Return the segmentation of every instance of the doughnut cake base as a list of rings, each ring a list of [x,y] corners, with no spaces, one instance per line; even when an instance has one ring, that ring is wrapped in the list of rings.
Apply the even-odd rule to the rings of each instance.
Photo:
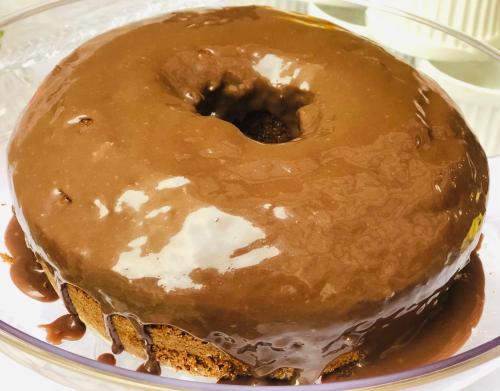
[[[252,376],[251,370],[248,366],[232,357],[212,344],[201,340],[173,326],[161,325],[150,325],[148,332],[152,339],[152,348],[155,357],[160,364],[196,375],[221,379],[233,380],[237,377]],[[107,340],[111,342],[110,326],[105,324],[107,317],[102,311],[98,302],[82,290],[67,283],[68,298],[75,313],[86,326],[94,330]],[[117,314],[109,317],[108,321],[112,322],[114,331],[127,352],[144,359],[148,359],[144,346],[143,338],[129,318]],[[327,374],[359,360],[361,356],[356,352],[349,352],[335,359],[323,370],[323,374]],[[267,376],[271,379],[292,382],[296,376],[295,370],[291,368],[281,368]],[[56,291],[60,290],[50,266],[41,261],[42,267],[49,280]]]

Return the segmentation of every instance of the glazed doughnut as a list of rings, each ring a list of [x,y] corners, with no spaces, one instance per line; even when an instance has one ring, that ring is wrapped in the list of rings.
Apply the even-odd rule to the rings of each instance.
[[[86,323],[112,339],[115,351],[125,350],[148,357],[149,369],[159,362],[198,374],[226,378],[247,374],[314,382],[321,373],[385,350],[414,325],[420,324],[441,293],[466,264],[478,239],[489,186],[486,155],[451,101],[437,85],[377,45],[321,20],[266,8],[248,7],[181,12],[114,30],[86,42],[55,68],[36,93],[11,139],[8,158],[16,214],[31,247],[69,305]]]

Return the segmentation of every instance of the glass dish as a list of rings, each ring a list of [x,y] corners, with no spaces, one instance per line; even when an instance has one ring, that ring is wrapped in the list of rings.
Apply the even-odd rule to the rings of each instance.
[[[184,8],[252,4],[266,4],[289,10],[307,12],[308,4],[304,1],[269,0],[265,1],[204,0],[115,0],[111,2],[96,0],[61,0],[46,3],[0,20],[0,30],[4,31],[0,51],[0,158],[5,168],[7,140],[20,114],[41,81],[54,65],[83,42],[100,33],[127,23]],[[136,368],[140,361],[125,353],[118,356],[118,367],[112,367],[95,361],[98,354],[109,351],[108,344],[89,331],[81,341],[64,343],[58,347],[44,342],[44,332],[36,325],[49,322],[65,312],[61,302],[48,304],[36,302],[20,293],[9,280],[7,264],[0,264],[0,293],[3,299],[0,303],[0,351],[22,364],[56,381],[77,389],[86,390],[106,389],[111,390],[208,390],[221,391],[233,389],[250,390],[256,387],[213,384],[213,380],[189,376],[165,368],[161,377],[136,372],[127,368]],[[484,229],[485,237],[481,251],[486,280],[484,313],[472,336],[457,354],[447,359],[407,371],[379,377],[333,383],[293,387],[298,391],[357,389],[398,390],[402,389],[423,390],[435,390],[458,389],[500,368],[500,311],[495,307],[500,298],[500,265],[496,260],[500,254],[500,205],[490,202]],[[385,7],[375,7],[378,12],[421,24],[442,34],[449,34],[471,53],[480,53],[480,60],[500,69],[500,53],[462,35],[416,17]],[[500,158],[492,157],[500,152],[489,147],[500,140],[498,127],[491,126],[487,137],[481,139],[490,156],[491,183],[490,200],[500,199]],[[0,170],[0,229],[3,233],[11,215],[9,190],[5,170]],[[413,65],[426,58],[416,58],[404,52],[404,48],[388,48]],[[341,19],[346,13],[345,1],[343,7],[330,7],[327,15]],[[360,12],[363,21],[363,7],[358,7],[355,12]],[[358,6],[367,2],[351,1]],[[1,242],[0,252],[6,251]],[[264,390],[272,387],[260,386]]]

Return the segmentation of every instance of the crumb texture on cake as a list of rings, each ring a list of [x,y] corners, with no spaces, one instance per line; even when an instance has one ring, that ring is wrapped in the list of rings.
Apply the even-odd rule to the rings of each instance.
[[[178,328],[167,325],[150,325],[149,331],[153,341],[153,349],[155,357],[161,364],[175,369],[193,374],[220,379],[233,380],[238,377],[245,376],[251,376],[251,370],[248,366],[227,354],[211,343],[201,340]],[[104,321],[105,317],[98,302],[82,290],[68,283],[68,290],[71,301],[79,317],[87,326],[94,330],[109,341],[111,337]],[[130,320],[126,317],[115,313],[111,318],[117,334],[126,351],[136,356],[147,359],[142,338]],[[326,374],[359,360],[360,356],[358,352],[353,351],[340,356],[327,365],[322,372]],[[295,370],[291,368],[280,368],[271,373],[269,377],[278,380],[291,380],[295,374]],[[42,262],[43,269],[55,289],[59,289],[50,267]]]

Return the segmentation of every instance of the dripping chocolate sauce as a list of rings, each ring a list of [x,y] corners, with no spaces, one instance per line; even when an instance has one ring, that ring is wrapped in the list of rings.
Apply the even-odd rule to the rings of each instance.
[[[68,290],[68,286],[66,283],[62,282],[60,278],[56,275],[56,281],[57,285],[59,288],[60,292],[60,296],[63,302],[65,307],[70,314],[76,317],[78,317],[78,313],[72,301]]]
[[[105,327],[112,342],[111,347],[113,354],[119,354],[124,351],[124,347],[114,325],[112,315],[108,314],[104,315],[104,321]]]
[[[469,338],[473,329],[477,324],[481,316],[484,304],[484,273],[481,262],[477,253],[473,252],[469,263],[462,271],[457,274],[455,282],[451,286],[445,297],[437,314],[425,324],[419,333],[411,336],[410,340],[401,346],[394,347],[365,362],[335,372],[329,375],[324,376],[323,382],[334,382],[358,379],[389,374],[411,369],[450,357],[460,349]]]
[[[63,339],[73,341],[81,339],[84,335],[86,330],[85,324],[81,321],[75,308],[72,302],[68,291],[68,287],[66,283],[61,283],[59,278],[55,277],[60,290],[60,295],[66,308],[69,313],[60,317],[50,324],[40,325],[39,327],[46,329],[47,335],[46,340],[50,343],[57,345],[61,344]]]
[[[7,227],[4,238],[5,244],[10,254],[2,257],[11,264],[10,271],[10,275],[13,282],[20,291],[26,295],[36,300],[44,302],[52,302],[58,299],[58,295],[50,283],[40,264],[37,261],[32,251],[26,245],[24,234],[17,220],[18,219],[12,218]]]
[[[19,290],[28,296],[36,300],[44,302],[51,302],[56,301],[59,297],[32,251],[27,247],[24,234],[16,218],[14,216],[10,221],[5,232],[4,241],[11,256],[4,256],[3,258],[10,261],[11,265],[10,270],[10,275],[13,282]],[[49,324],[40,325],[40,327],[45,329],[47,333],[47,341],[55,345],[61,344],[63,340],[78,340],[84,335],[86,327],[79,319],[66,291],[62,284],[61,291],[67,309],[69,313],[58,318]]]
[[[20,291],[32,298],[44,302],[55,302],[59,297],[32,251],[27,246],[24,234],[16,218],[12,217],[5,232],[4,240],[10,255],[2,254],[3,258],[11,264],[10,275],[13,282]],[[84,336],[86,328],[85,324],[81,322],[69,294],[67,285],[56,276],[56,282],[60,291],[60,296],[69,314],[64,315],[49,324],[39,325],[47,331],[46,341],[55,345],[61,344],[63,340],[77,341]],[[145,349],[148,359],[137,370],[143,372],[159,375],[162,371],[152,351],[152,340],[145,327],[135,320],[136,328],[145,345]],[[116,331],[111,314],[104,317],[105,326],[112,341],[112,353],[119,354],[125,349]],[[108,363],[112,359],[108,358],[101,358]]]
[[[341,368],[330,374],[323,377],[323,382],[337,382],[393,373],[413,368],[443,359],[452,355],[467,341],[473,328],[478,322],[482,312],[484,301],[484,273],[478,254],[473,251],[469,264],[457,276],[446,295],[437,314],[425,324],[418,334],[411,336],[407,342],[391,348],[366,361],[350,366]],[[12,217],[5,234],[5,242],[11,256],[1,254],[11,265],[11,278],[20,291],[37,300],[47,302],[56,300],[58,296],[33,254],[26,245],[23,232],[16,219]],[[60,317],[50,324],[39,325],[47,331],[47,341],[58,345],[64,340],[78,340],[85,334],[85,325],[79,319],[69,294],[67,284],[57,278],[61,297],[69,313]],[[147,358],[144,364],[138,366],[137,371],[157,375],[161,375],[161,368],[155,356],[152,340],[148,327],[133,317],[129,317],[143,343]],[[230,381],[221,379],[220,383],[229,384],[262,385],[284,385],[292,382],[267,379],[247,377]],[[125,350],[112,321],[112,315],[105,315],[105,325],[112,342],[112,350],[115,355]],[[115,365],[116,359],[112,353],[100,354],[97,360],[110,365]],[[475,251],[480,249],[481,239]]]
[[[134,326],[143,344],[147,358],[147,360],[136,369],[139,372],[148,373],[154,375],[161,375],[161,368],[153,350],[153,342],[147,326],[143,324],[138,320],[130,316],[129,319]]]
[[[110,353],[103,353],[97,357],[97,361],[108,365],[115,366],[116,364],[116,359],[114,355]]]
[[[81,339],[85,333],[86,327],[84,323],[77,317],[71,314],[68,314],[61,316],[51,323],[49,324],[40,325],[39,327],[46,329],[47,334],[46,341],[54,345],[59,345],[65,340],[73,341]]]

